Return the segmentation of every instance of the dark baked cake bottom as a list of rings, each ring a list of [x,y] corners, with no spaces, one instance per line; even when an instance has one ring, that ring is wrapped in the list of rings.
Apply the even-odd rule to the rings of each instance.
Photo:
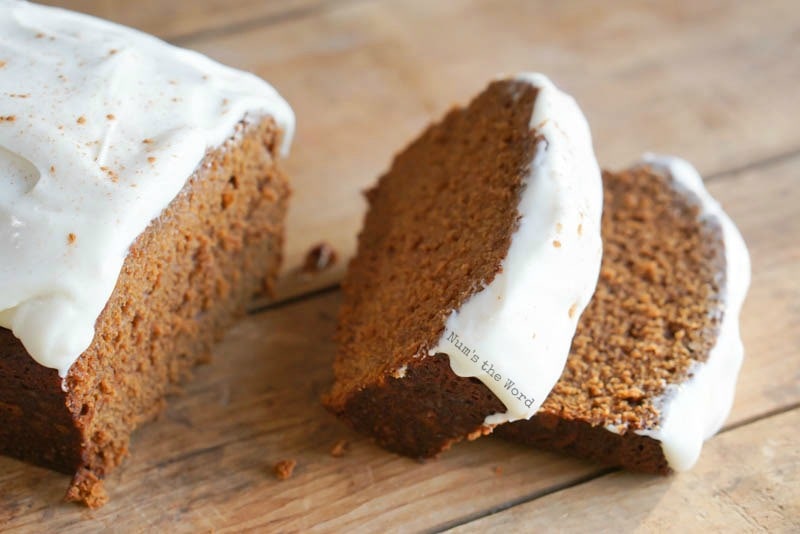
[[[289,188],[286,177],[274,162],[281,134],[271,118],[256,124],[240,123],[231,139],[219,148],[210,151],[177,197],[132,245],[111,298],[98,319],[94,341],[70,369],[63,388],[57,371],[38,365],[9,330],[0,329],[0,452],[74,476],[67,498],[96,508],[106,502],[101,480],[126,457],[131,431],[163,410],[165,396],[188,376],[193,366],[208,360],[211,348],[254,295],[271,290],[280,265]]]

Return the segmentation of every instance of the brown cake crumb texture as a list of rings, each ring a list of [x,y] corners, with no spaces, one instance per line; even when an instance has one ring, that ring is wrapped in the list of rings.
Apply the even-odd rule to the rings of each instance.
[[[370,205],[359,240],[358,252],[343,283],[344,302],[339,317],[337,357],[334,365],[335,383],[325,402],[328,407],[359,431],[370,435],[383,447],[413,457],[434,456],[457,440],[490,430],[482,427],[485,416],[505,410],[503,404],[477,379],[458,377],[451,371],[447,355],[427,356],[442,334],[446,317],[496,276],[518,223],[517,208],[523,183],[539,142],[529,125],[537,90],[525,82],[501,81],[492,84],[466,108],[453,110],[439,123],[432,126],[395,158],[392,167],[366,195]]]
[[[289,479],[293,474],[295,467],[296,469],[297,461],[294,459],[285,459],[276,463],[273,469],[274,474],[277,479],[281,481]]]
[[[67,498],[96,508],[106,500],[101,481],[127,455],[130,432],[163,410],[165,395],[174,390],[189,374],[194,365],[208,360],[211,347],[235,318],[244,313],[244,304],[263,287],[264,280],[277,277],[283,241],[283,227],[289,191],[287,180],[273,160],[280,134],[272,118],[257,124],[240,124],[231,140],[218,149],[210,151],[177,197],[132,245],[111,298],[98,319],[94,341],[68,371],[65,394],[57,371],[37,365],[9,330],[0,330],[0,452],[74,475]]]
[[[537,415],[532,419],[497,428],[498,435],[553,449],[563,450],[594,460],[638,470],[664,473],[670,471],[658,441],[632,431],[658,428],[660,413],[656,400],[665,393],[666,386],[687,380],[694,362],[704,362],[714,344],[722,314],[721,286],[724,282],[725,262],[719,225],[699,221],[699,202],[693,194],[673,186],[672,179],[643,166],[619,173],[604,172],[604,208],[602,226],[604,252],[597,290],[580,320],[564,372]],[[604,430],[608,426],[616,427],[621,435]]]

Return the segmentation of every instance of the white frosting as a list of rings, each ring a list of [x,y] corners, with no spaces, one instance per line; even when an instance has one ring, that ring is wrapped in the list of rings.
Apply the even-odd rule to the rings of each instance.
[[[744,352],[739,330],[739,315],[750,281],[750,259],[744,240],[733,223],[707,191],[699,174],[689,163],[679,158],[646,154],[642,160],[655,169],[671,174],[677,187],[690,191],[700,200],[701,219],[715,221],[721,227],[726,266],[725,280],[722,289],[722,318],[717,339],[705,363],[696,362],[690,370],[690,378],[682,383],[670,385],[655,404],[660,409],[661,417],[658,427],[636,432],[660,441],[665,456],[673,470],[682,471],[691,468],[698,459],[704,441],[719,430],[727,417],[732,406],[735,387]]]
[[[492,425],[531,417],[539,408],[563,371],[579,317],[595,291],[601,260],[600,222],[603,198],[600,171],[593,152],[590,132],[586,121],[574,100],[557,89],[544,75],[523,73],[516,78],[539,89],[529,127],[543,137],[524,183],[518,208],[519,227],[513,236],[501,270],[490,283],[471,297],[448,317],[444,334],[429,354],[443,353],[448,355],[452,369],[459,376],[478,377],[504,404],[508,411],[488,416],[484,424]]]
[[[0,326],[11,329],[38,363],[58,370],[62,377],[93,339],[95,322],[110,297],[130,245],[178,194],[209,148],[219,146],[233,134],[236,124],[245,117],[273,116],[283,132],[283,151],[288,150],[294,127],[293,111],[269,84],[250,74],[225,67],[199,54],[174,47],[144,33],[84,15],[14,0],[0,0],[0,259]]]

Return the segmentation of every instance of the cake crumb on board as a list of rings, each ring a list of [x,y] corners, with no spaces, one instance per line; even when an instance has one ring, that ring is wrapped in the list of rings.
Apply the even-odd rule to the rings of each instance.
[[[338,258],[337,252],[331,245],[326,242],[321,242],[308,250],[305,257],[303,265],[301,269],[302,273],[307,275],[311,275],[322,272],[331,267],[335,264]]]
[[[294,459],[285,459],[276,463],[273,468],[273,472],[275,476],[278,480],[283,481],[289,479],[293,474],[295,467],[296,469],[297,461]]]
[[[77,502],[85,504],[88,508],[95,510],[100,508],[108,502],[108,495],[104,487],[103,480],[94,473],[86,469],[80,469],[75,475],[71,485],[64,498],[66,502]]]
[[[346,439],[341,439],[336,442],[333,446],[330,451],[330,455],[336,458],[343,457],[348,451],[349,447],[349,443]]]

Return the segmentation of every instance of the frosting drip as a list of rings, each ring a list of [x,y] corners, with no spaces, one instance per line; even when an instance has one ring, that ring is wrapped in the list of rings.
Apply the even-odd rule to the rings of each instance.
[[[717,339],[706,361],[695,363],[689,372],[690,378],[681,383],[669,385],[663,395],[653,403],[660,408],[661,418],[658,427],[636,432],[660,441],[666,459],[675,471],[690,470],[699,457],[703,442],[719,430],[728,416],[733,402],[736,383],[744,352],[739,329],[739,316],[750,282],[750,258],[741,234],[716,200],[708,193],[698,172],[686,161],[676,157],[647,154],[643,158],[644,163],[671,176],[675,187],[692,193],[699,201],[701,220],[715,220],[721,227],[726,266],[725,279],[722,290],[723,311]]]
[[[254,119],[272,115],[283,132],[282,151],[285,155],[293,135],[294,117],[291,108],[269,84],[250,74],[225,67],[195,52],[176,48],[146,34],[89,16],[14,0],[0,0],[0,259],[0,326],[11,329],[35,360],[65,376],[70,367],[93,340],[95,323],[113,291],[129,246],[175,197],[210,148],[224,144],[244,116]]]
[[[518,207],[519,227],[513,236],[501,269],[492,282],[471,297],[448,317],[444,334],[429,354],[443,353],[448,355],[452,369],[457,375],[479,378],[504,404],[508,411],[488,416],[484,423],[488,425],[529,418],[537,411],[561,374],[566,361],[579,318],[595,290],[601,262],[600,222],[603,198],[600,171],[594,155],[588,124],[574,100],[556,88],[549,79],[540,74],[521,74],[516,78],[539,89],[529,125],[544,140],[539,146],[524,183]]]

